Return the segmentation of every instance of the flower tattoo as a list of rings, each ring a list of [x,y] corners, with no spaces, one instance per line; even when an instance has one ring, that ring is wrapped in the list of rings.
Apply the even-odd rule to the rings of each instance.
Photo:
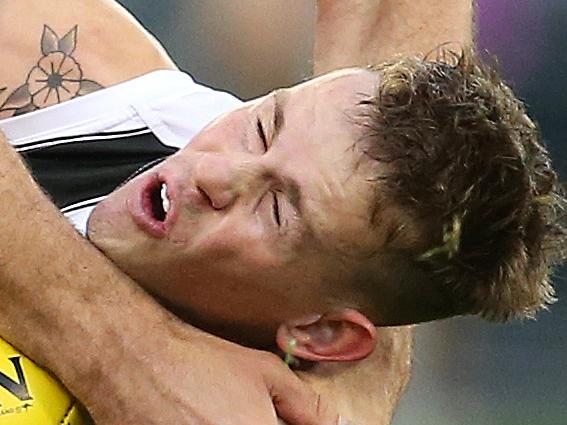
[[[41,50],[42,56],[27,76],[26,82],[13,91],[0,106],[0,119],[18,115],[57,104],[101,89],[103,86],[92,80],[83,78],[83,72],[80,65],[73,56],[77,43],[78,26],[74,27],[61,38],[46,24],[43,30],[41,41]],[[0,98],[7,88],[0,88]]]
[[[79,91],[82,74],[80,66],[72,57],[68,56],[58,51],[50,53],[42,58],[29,74],[27,82],[28,90],[31,96],[32,103],[38,108],[50,106],[75,97]]]

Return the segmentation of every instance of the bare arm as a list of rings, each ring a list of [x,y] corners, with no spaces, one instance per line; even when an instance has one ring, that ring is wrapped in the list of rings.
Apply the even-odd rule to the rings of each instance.
[[[318,18],[315,32],[314,73],[320,74],[339,68],[380,63],[396,55],[426,53],[445,42],[471,43],[473,35],[473,9],[472,0],[360,0],[354,1],[318,0]],[[309,375],[302,375],[316,388],[334,402],[341,413],[358,425],[373,425],[390,423],[395,407],[410,377],[412,327],[378,328],[378,344],[373,354],[363,361],[351,364],[321,364]]]
[[[273,401],[279,414],[293,424],[331,423],[331,411],[316,411],[316,395],[272,355],[246,349],[210,336],[180,322],[154,302],[147,294],[76,233],[36,185],[18,156],[0,134],[0,293],[0,335],[55,374],[82,401],[99,424],[226,424],[228,416],[233,424],[276,424]],[[10,93],[20,86],[41,55],[40,34],[45,24],[61,37],[77,24],[80,33],[73,56],[89,79],[104,85],[110,85],[159,68],[175,67],[158,44],[115,2],[87,0],[19,0],[5,3],[0,11],[0,46],[5,60],[0,70],[0,80]]]
[[[473,0],[356,0],[350,1],[318,0],[319,7],[315,39],[314,62],[314,74],[321,74],[334,69],[380,63],[397,55],[426,53],[443,43],[471,44],[473,39]]]
[[[73,55],[80,64],[84,74],[99,82],[106,87],[157,69],[176,69],[176,66],[156,39],[148,32],[124,9],[116,1],[106,0],[51,0],[47,1],[29,0],[19,0],[4,3],[0,9],[0,44],[2,55],[2,67],[0,71],[0,86],[16,87],[37,62],[38,56],[42,54],[41,37],[45,25],[61,36],[77,26],[77,43]]]

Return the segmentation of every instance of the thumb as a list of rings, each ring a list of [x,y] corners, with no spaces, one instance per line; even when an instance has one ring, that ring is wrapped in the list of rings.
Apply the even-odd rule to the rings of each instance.
[[[266,378],[271,397],[279,418],[283,419],[287,425],[338,425],[341,417],[321,395],[317,393],[288,369],[284,369],[284,371],[273,374]]]

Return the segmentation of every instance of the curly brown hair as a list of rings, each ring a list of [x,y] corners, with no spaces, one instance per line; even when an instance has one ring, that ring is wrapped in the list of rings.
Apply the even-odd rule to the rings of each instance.
[[[381,81],[374,97],[361,102],[364,108],[364,139],[364,153],[382,164],[388,164],[387,171],[377,176],[379,191],[412,217],[420,230],[420,242],[404,247],[404,253],[411,256],[411,264],[421,275],[422,282],[434,282],[451,305],[447,310],[454,314],[477,313],[490,320],[503,321],[514,318],[533,317],[536,311],[555,301],[554,290],[549,281],[550,267],[565,258],[566,231],[562,222],[565,200],[537,128],[527,115],[523,105],[491,66],[485,65],[471,48],[458,53],[440,49],[424,58],[403,58],[372,68],[380,74]],[[403,233],[404,223],[398,228]]]

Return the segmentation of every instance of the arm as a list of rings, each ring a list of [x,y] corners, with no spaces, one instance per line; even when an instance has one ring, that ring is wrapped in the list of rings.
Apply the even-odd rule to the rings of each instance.
[[[6,2],[0,10],[0,42],[3,65],[0,74],[0,85],[11,87],[18,85],[37,61],[43,26],[47,25],[61,36],[77,25],[77,48],[74,53],[74,57],[81,65],[85,74],[95,75],[97,81],[106,87],[157,69],[176,69],[177,67],[157,40],[148,32],[123,8],[113,0],[83,0],[79,2],[67,0],[51,0],[43,2],[36,0],[20,0],[16,2]]]
[[[361,0],[353,1],[319,0],[317,24],[315,35],[314,70],[316,75],[335,69],[353,66],[363,66],[380,63],[397,55],[426,53],[443,43],[471,44],[473,40],[473,0],[456,0],[452,1],[438,0]]]
[[[317,397],[276,358],[269,354],[246,349],[210,336],[181,323],[159,306],[92,246],[79,237],[35,184],[18,156],[4,138],[0,136],[0,217],[0,334],[40,364],[49,369],[84,403],[98,423],[142,424],[224,424],[228,422],[236,424],[276,424],[273,402],[281,415],[291,423],[332,423],[330,411],[315,411]],[[10,66],[2,66],[0,80],[12,89],[20,85],[37,59],[40,32],[44,24],[49,24],[59,34],[78,24],[84,39],[79,40],[74,55],[90,78],[104,85],[109,85],[158,68],[174,66],[148,34],[140,31],[135,22],[112,2],[62,0],[46,1],[22,0],[5,4],[0,14],[0,44]],[[123,60],[133,51],[140,56],[131,60]],[[128,47],[123,40],[135,44],[136,48]],[[126,34],[111,34],[128,29]]]
[[[341,67],[358,66],[380,63],[398,54],[413,54],[426,53],[440,44],[447,42],[471,43],[473,35],[473,9],[472,0],[457,0],[449,2],[442,0],[365,0],[358,1],[318,0],[318,17],[315,32],[314,73],[321,74]],[[373,354],[363,361],[351,364],[319,364],[311,374],[303,374],[302,378],[310,381],[315,388],[335,404],[341,413],[358,425],[369,424],[389,424],[396,405],[409,379],[411,367],[412,327],[378,329],[378,344]]]
[[[4,4],[0,10],[0,49],[3,67],[0,72],[0,119],[65,101],[98,89],[122,82],[148,72],[160,69],[176,69],[176,65],[157,41],[130,15],[113,0],[88,0],[77,2],[66,0],[54,0],[43,2],[35,0],[22,0]],[[72,68],[65,76],[81,83],[78,93],[73,83],[63,83],[69,90],[62,89],[48,93],[40,90],[47,83],[35,81],[46,77],[37,67],[49,70],[52,63],[56,72],[60,67],[67,71]],[[65,64],[61,62],[62,53],[52,50],[63,50],[66,54]],[[65,40],[64,46],[59,44],[59,40]]]

